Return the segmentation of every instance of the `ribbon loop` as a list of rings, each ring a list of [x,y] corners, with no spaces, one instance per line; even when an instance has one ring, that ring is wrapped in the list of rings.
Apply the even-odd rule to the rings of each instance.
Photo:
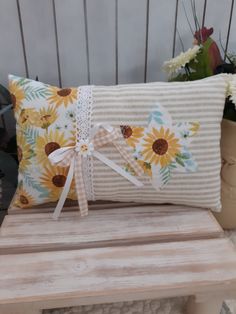
[[[84,181],[83,176],[83,164],[85,157],[91,156],[95,157],[122,176],[138,187],[142,187],[144,185],[135,176],[131,175],[111,160],[104,156],[104,155],[97,151],[97,149],[111,142],[116,148],[120,154],[130,165],[138,176],[143,175],[143,170],[129,152],[125,145],[122,145],[119,140],[120,138],[124,143],[123,137],[120,130],[116,129],[109,125],[102,125],[98,124],[93,127],[91,131],[91,135],[90,139],[82,140],[75,146],[62,147],[52,152],[48,157],[52,164],[64,167],[69,166],[69,169],[66,181],[59,200],[53,214],[54,219],[58,218],[68,194],[74,176],[75,179],[76,189],[81,216],[86,216],[88,213],[88,206]]]

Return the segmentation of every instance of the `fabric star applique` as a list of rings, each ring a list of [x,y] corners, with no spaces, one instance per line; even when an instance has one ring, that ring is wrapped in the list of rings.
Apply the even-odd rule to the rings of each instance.
[[[133,156],[143,168],[145,174],[149,176],[151,179],[153,187],[158,190],[162,189],[170,180],[174,172],[193,172],[197,171],[197,164],[188,148],[194,137],[197,133],[200,126],[198,122],[187,122],[173,123],[171,116],[167,110],[157,102],[156,109],[150,115],[148,121],[148,126],[145,128],[135,126],[121,126],[122,133],[128,145],[133,148]],[[127,164],[126,169],[128,171],[133,171]]]

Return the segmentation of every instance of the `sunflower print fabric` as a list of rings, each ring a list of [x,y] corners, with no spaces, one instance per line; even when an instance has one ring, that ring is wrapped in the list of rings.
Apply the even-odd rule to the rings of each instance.
[[[173,124],[172,119],[168,111],[157,102],[155,109],[150,115],[147,128],[142,128],[134,126],[121,126],[121,130],[126,142],[133,150],[133,154],[135,158],[144,170],[144,173],[150,177],[154,188],[158,190],[162,189],[169,181],[174,172],[195,172],[197,169],[197,164],[188,148],[189,145],[198,131],[200,126],[198,122],[184,122]],[[132,173],[132,169],[126,164],[125,170]]]
[[[15,199],[15,205],[22,208],[32,207],[33,206],[58,200],[66,180],[68,169],[54,166],[53,167],[48,159],[49,154],[60,147],[74,145],[75,143],[75,108],[78,101],[79,89],[75,88],[66,88],[62,89],[28,79],[10,75],[9,78],[9,88],[11,95],[15,116],[17,123],[17,147],[19,166],[18,186]],[[77,199],[75,191],[75,185],[72,181],[72,185],[68,198],[73,200]]]

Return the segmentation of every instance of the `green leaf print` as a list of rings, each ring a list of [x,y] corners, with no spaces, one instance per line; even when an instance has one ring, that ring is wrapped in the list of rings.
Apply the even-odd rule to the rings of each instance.
[[[30,101],[35,100],[41,98],[45,99],[46,97],[50,95],[50,93],[48,89],[44,87],[40,87],[28,86],[24,89],[26,97],[25,95],[25,97],[27,101]]]
[[[23,132],[26,139],[26,142],[31,145],[35,145],[36,141],[37,138],[39,134],[38,130],[37,130],[33,128],[27,127],[29,128],[26,128]]]
[[[17,85],[21,86],[22,87],[30,83],[31,81],[25,78],[19,78],[21,79],[17,80]]]
[[[171,171],[175,169],[176,167],[177,166],[173,163],[170,163],[169,165],[160,169],[160,173],[162,182],[162,185],[166,185],[170,179],[171,177]]]
[[[48,191],[48,190],[40,185],[38,181],[37,181],[32,177],[31,176],[28,172],[24,172],[24,183],[41,193],[40,196],[43,197],[47,197],[49,192]]]

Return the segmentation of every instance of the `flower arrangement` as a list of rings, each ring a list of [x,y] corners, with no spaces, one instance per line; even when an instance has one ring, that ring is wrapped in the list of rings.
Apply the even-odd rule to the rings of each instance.
[[[197,62],[197,56],[201,51],[201,46],[197,45],[194,45],[193,48],[189,48],[186,52],[182,52],[176,57],[170,60],[165,62],[163,67],[164,71],[168,73],[169,75],[173,75],[177,73],[183,68],[185,68],[186,72],[186,75],[190,74],[189,71],[189,66],[190,62]]]
[[[182,52],[177,56],[163,63],[163,70],[167,73],[169,81],[191,81],[205,78],[220,73],[236,73],[236,55],[232,53],[224,53],[228,62],[227,64],[221,56],[221,54],[217,44],[211,36],[215,30],[212,28],[203,27],[196,30],[193,36],[193,47],[184,52]],[[224,114],[224,118],[229,120],[236,121],[236,92],[235,87],[229,85],[228,95],[225,106]],[[195,24],[199,26],[199,23]]]
[[[201,29],[195,31],[194,36],[193,47],[189,49],[185,52],[181,52],[178,56],[168,61],[164,62],[163,69],[168,75],[169,81],[188,81],[200,79],[216,74],[218,66],[223,65],[223,60],[220,53],[219,49],[215,41],[210,37],[213,33],[213,28],[208,28],[204,27]]]

